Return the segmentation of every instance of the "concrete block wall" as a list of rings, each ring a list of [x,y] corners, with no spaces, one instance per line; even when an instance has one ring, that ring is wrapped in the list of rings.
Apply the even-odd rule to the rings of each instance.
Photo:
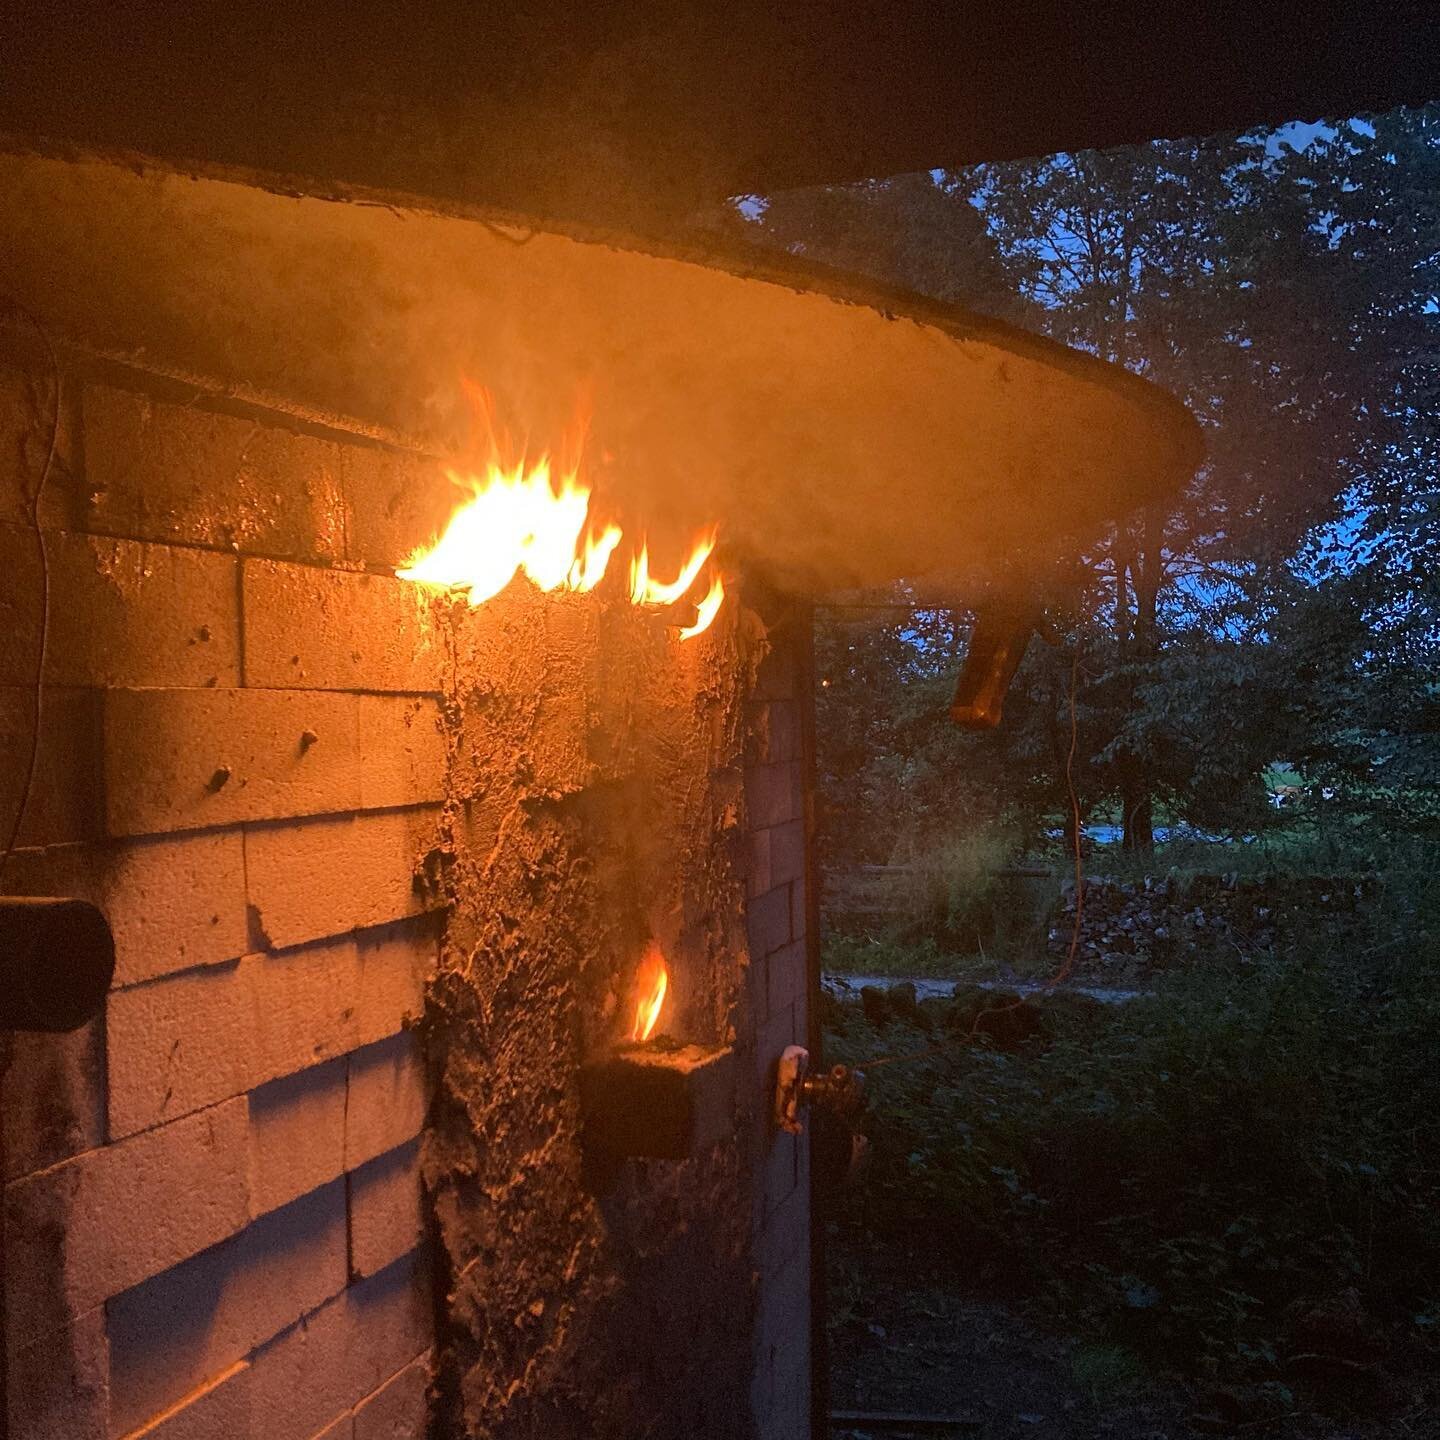
[[[747,925],[751,972],[755,1081],[763,1095],[773,1085],[775,1062],[788,1044],[806,1044],[809,1017],[806,918],[807,823],[806,769],[802,749],[801,686],[804,682],[800,611],[772,629],[772,648],[761,665],[749,711],[749,739],[745,779],[748,842]],[[762,1115],[755,1139],[758,1150],[753,1201],[753,1261],[757,1276],[758,1308],[751,1403],[758,1440],[806,1440],[811,1424],[810,1188],[808,1131],[797,1137],[775,1131]]]
[[[438,948],[437,843],[446,758],[437,705],[446,655],[415,590],[387,573],[449,505],[443,479],[404,449],[80,357],[62,357],[59,447],[42,508],[51,595],[38,768],[16,851],[2,863],[0,893],[84,895],[105,908],[116,933],[119,968],[104,1014],[73,1036],[15,1036],[0,1056],[5,1334],[9,1433],[16,1440],[299,1440],[423,1435],[432,1319],[416,1148],[426,1109],[424,1062],[411,1031]],[[33,680],[39,656],[40,555],[27,520],[57,398],[48,367],[27,356],[0,366],[0,846],[19,804],[35,717]]]

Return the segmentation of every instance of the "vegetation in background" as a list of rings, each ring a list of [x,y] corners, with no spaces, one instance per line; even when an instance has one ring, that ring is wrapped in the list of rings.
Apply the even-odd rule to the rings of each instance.
[[[944,712],[983,577],[932,575],[856,601],[904,607],[822,611],[819,646],[825,854],[832,867],[905,861],[983,829],[1026,851],[1043,847],[1066,821],[1072,663],[1078,656],[1076,784],[1084,816],[1115,819],[1128,847],[1148,852],[1156,828],[1183,822],[1210,833],[1247,837],[1323,807],[1433,834],[1440,763],[1440,692],[1431,677],[1440,638],[1440,431],[1440,108],[1427,107],[1324,128],[1299,149],[1267,133],[1173,142],[767,196],[730,211],[720,224],[737,235],[1018,321],[1147,375],[1185,399],[1204,426],[1209,458],[1182,498],[1118,524],[1056,582],[1048,621],[1056,647],[1033,643],[996,734],[956,733]],[[1288,812],[1271,806],[1263,776],[1283,758],[1301,780]]]
[[[877,1056],[932,1052],[868,1072],[873,1160],[863,1184],[844,1193],[832,1220],[835,1248],[858,1278],[870,1257],[966,1288],[1036,1298],[1093,1345],[1118,1348],[1144,1365],[1251,1385],[1353,1388],[1410,1350],[1440,1361],[1440,1078],[1434,1038],[1440,1031],[1440,918],[1433,878],[1414,874],[1324,947],[1301,944],[1244,959],[1219,954],[1162,978],[1154,996],[1116,1007],[1062,1000],[1043,1008],[1039,1031],[1003,1050],[973,1039],[941,1001],[875,1025],[858,1004],[829,1005],[828,1058],[862,1066]],[[836,1323],[845,1323],[843,1265]]]
[[[831,1248],[833,1323],[843,1331],[881,1275],[1042,1306],[1082,1344],[1075,1374],[1099,1398],[1166,1370],[1245,1388],[1244,1430],[1347,1403],[1380,1407],[1387,1374],[1440,1366],[1440,841],[1440,106],[1321,126],[1296,146],[1282,134],[1225,135],[750,198],[716,222],[740,241],[778,247],[1031,327],[1143,374],[1182,397],[1203,425],[1208,459],[1182,496],[1118,523],[1049,583],[1044,642],[1033,641],[994,733],[960,733],[945,713],[975,608],[1005,575],[934,574],[822,608],[817,627],[821,860],[832,877],[895,866],[888,913],[831,931],[826,968],[857,974],[1038,974],[1054,968],[1055,952],[1027,926],[1004,873],[1018,861],[1051,865],[1056,889],[1071,864],[1071,781],[1085,831],[1117,830],[1122,844],[1091,847],[1086,868],[1124,880],[1228,873],[1367,876],[1367,903],[1338,916],[1319,903],[1227,944],[1186,944],[1123,1006],[1057,996],[987,1040],[970,1038],[985,991],[954,1002],[830,1004],[830,1060],[922,1055],[870,1070],[872,1171],[837,1203]]]

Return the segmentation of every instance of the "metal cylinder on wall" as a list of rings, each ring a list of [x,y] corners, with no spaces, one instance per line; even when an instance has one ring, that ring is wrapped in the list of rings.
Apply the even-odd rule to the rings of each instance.
[[[88,901],[70,898],[0,897],[0,1030],[64,1032],[79,1028],[99,1010],[113,977],[115,958],[114,938],[104,913]]]

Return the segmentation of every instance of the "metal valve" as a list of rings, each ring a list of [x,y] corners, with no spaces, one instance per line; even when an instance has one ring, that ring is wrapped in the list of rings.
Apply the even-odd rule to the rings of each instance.
[[[803,1105],[821,1105],[840,1116],[848,1118],[863,1107],[863,1076],[838,1063],[822,1074],[811,1074],[809,1051],[803,1047],[794,1044],[785,1049],[777,1065],[774,1115],[777,1127],[787,1133],[798,1134],[803,1130],[800,1112]]]
[[[839,1064],[820,1074],[811,1074],[809,1053],[803,1046],[788,1046],[777,1064],[774,1112],[777,1129],[797,1136],[802,1130],[801,1109],[811,1105],[811,1155],[816,1184],[824,1190],[839,1188],[853,1182],[868,1163],[869,1142],[855,1126],[864,1107],[863,1075]]]

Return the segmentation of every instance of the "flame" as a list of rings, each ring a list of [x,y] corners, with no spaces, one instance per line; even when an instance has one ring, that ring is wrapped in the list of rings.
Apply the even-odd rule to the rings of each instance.
[[[636,1006],[635,1021],[631,1036],[633,1042],[643,1042],[649,1039],[655,1028],[662,1010],[668,987],[668,974],[663,955],[657,946],[652,943],[646,952],[637,975],[638,1000]]]
[[[490,454],[482,476],[446,469],[447,476],[466,496],[435,543],[416,552],[395,574],[410,581],[463,591],[470,605],[478,608],[522,573],[542,591],[592,592],[601,582],[625,535],[617,524],[596,525],[591,514],[592,490],[579,476],[579,444],[575,444],[576,460],[555,467],[547,455],[533,462],[504,460],[510,441],[495,428],[490,395],[477,387],[469,387],[478,424]],[[712,528],[698,537],[674,582],[666,583],[651,576],[648,546],[643,537],[630,563],[629,596],[634,605],[662,609],[680,603],[696,583],[716,548],[716,531]],[[704,632],[725,598],[723,582],[716,572],[694,625],[678,629],[682,641]]]
[[[690,588],[715,546],[716,534],[712,531],[698,541],[675,582],[667,585],[652,578],[649,573],[648,548],[643,544],[631,567],[631,599],[633,603],[660,606],[669,606],[679,601]]]
[[[720,608],[725,596],[723,577],[716,575],[708,593],[698,606],[697,619],[694,625],[680,629],[678,638],[682,641],[690,639],[704,632],[711,624]]]
[[[563,586],[586,590],[598,583],[620,535],[610,526],[598,541],[586,541],[583,561],[578,557],[587,523],[590,492],[571,474],[554,481],[547,457],[527,468],[523,461],[507,471],[492,463],[484,481],[447,470],[449,478],[472,497],[457,510],[440,540],[396,572],[401,578],[464,589],[473,607],[497,594],[521,571],[544,592]]]

